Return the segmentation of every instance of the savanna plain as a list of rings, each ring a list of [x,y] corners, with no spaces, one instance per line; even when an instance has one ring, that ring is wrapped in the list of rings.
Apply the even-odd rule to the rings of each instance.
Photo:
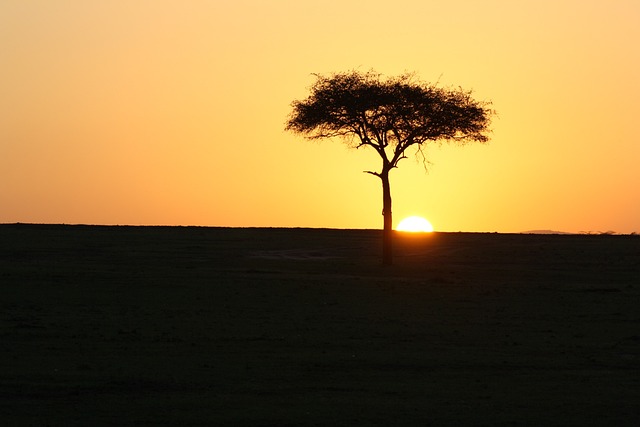
[[[381,266],[381,230],[366,230],[92,226],[0,224],[0,419],[3,426],[299,426],[429,426],[640,426],[640,237],[615,235],[545,235],[464,233],[396,234],[394,266]]]

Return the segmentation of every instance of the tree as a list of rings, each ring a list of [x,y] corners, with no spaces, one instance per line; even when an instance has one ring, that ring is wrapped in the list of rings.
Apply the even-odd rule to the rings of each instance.
[[[308,99],[292,101],[292,111],[287,121],[285,129],[312,139],[329,138],[340,138],[354,148],[370,147],[378,153],[382,161],[381,171],[364,171],[381,179],[383,191],[383,264],[392,265],[392,204],[389,173],[406,156],[405,151],[414,145],[421,154],[424,143],[437,141],[480,142],[488,141],[487,133],[493,111],[488,108],[489,103],[475,101],[471,96],[471,91],[443,88],[417,80],[412,73],[386,79],[372,71],[367,72],[351,71],[327,76],[316,75],[316,81],[311,87]]]

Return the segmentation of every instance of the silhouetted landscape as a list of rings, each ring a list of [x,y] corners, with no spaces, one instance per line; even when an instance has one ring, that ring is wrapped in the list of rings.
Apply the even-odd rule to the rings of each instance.
[[[566,426],[570,425],[635,426],[640,422],[640,237],[625,235],[593,235],[445,233],[417,234],[395,233],[394,266],[381,266],[382,231],[368,230],[96,226],[0,224],[1,337],[0,418],[5,426],[180,426],[409,425]]]

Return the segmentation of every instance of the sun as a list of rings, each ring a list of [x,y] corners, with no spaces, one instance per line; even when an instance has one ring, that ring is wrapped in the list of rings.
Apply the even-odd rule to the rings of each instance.
[[[411,216],[404,219],[397,225],[396,230],[400,231],[411,232],[433,232],[433,227],[431,223],[423,217],[415,216]]]

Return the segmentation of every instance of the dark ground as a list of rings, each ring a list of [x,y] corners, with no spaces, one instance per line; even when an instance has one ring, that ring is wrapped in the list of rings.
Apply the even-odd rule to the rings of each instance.
[[[360,230],[262,229],[0,225],[0,424],[4,426],[271,426],[324,425],[439,426],[640,426],[640,236],[530,235],[439,233],[418,236],[398,234],[396,265],[385,269],[380,264],[380,231]]]

